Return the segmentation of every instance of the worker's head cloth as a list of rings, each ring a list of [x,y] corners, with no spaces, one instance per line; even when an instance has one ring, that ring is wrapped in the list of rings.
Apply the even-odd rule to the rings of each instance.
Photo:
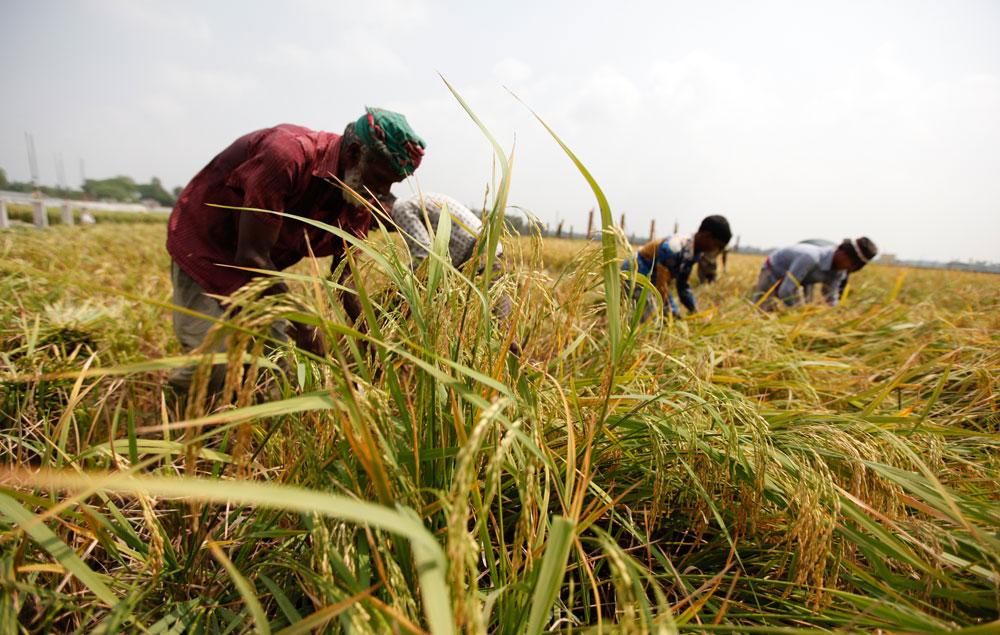
[[[865,265],[878,255],[878,249],[874,242],[867,237],[862,237],[854,239],[845,239],[841,247],[854,261],[858,270]]]
[[[403,178],[413,173],[421,162],[426,144],[411,128],[403,114],[377,108],[366,107],[366,113],[357,120],[355,128],[359,138],[366,146],[374,150],[389,161]]]

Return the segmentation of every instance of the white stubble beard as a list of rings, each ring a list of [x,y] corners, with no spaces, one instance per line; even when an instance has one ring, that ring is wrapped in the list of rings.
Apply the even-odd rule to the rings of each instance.
[[[369,160],[369,154],[367,150],[363,150],[357,164],[353,167],[346,170],[344,175],[343,182],[348,188],[363,198],[368,194],[364,188],[363,176]],[[356,206],[360,204],[356,197],[346,189],[341,193],[347,204]]]

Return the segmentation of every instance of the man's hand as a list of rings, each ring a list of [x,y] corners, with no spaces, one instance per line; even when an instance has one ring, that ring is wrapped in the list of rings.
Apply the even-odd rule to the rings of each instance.
[[[269,223],[257,217],[254,212],[240,211],[235,258],[236,266],[265,270],[272,270],[277,269],[271,259],[270,252],[277,240],[280,229],[280,225]],[[287,285],[281,280],[276,278],[274,284],[265,291],[263,295],[277,295],[288,291]],[[252,273],[250,277],[255,277],[261,274]]]
[[[289,328],[290,334],[298,347],[306,351],[321,357],[325,355],[325,344],[322,335],[316,327],[300,323],[292,322]]]
[[[366,323],[363,318],[363,308],[359,298],[355,290],[355,285],[349,268],[345,267],[339,279],[339,284],[349,290],[340,293],[339,296],[343,307],[348,317],[356,328],[361,332],[366,332]]]

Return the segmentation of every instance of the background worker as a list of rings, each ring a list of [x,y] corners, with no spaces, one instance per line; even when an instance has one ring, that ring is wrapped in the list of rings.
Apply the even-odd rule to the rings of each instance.
[[[805,302],[804,288],[817,284],[821,285],[824,299],[831,306],[838,306],[845,279],[849,273],[859,270],[877,255],[877,247],[868,237],[845,239],[839,246],[829,245],[818,245],[804,242],[779,249],[769,255],[762,267],[752,300],[764,310],[771,310],[775,296],[790,307]]]
[[[451,227],[449,239],[449,253],[453,266],[459,267],[473,256],[476,244],[482,229],[482,222],[472,211],[452,197],[443,194],[426,192],[398,199],[390,195],[379,200],[384,206],[389,208],[389,214],[396,228],[401,232],[416,267],[427,257],[432,244],[431,232],[437,232],[441,216],[447,211],[451,218]],[[502,255],[502,248],[498,241],[496,252],[497,259]]]
[[[719,215],[705,217],[695,235],[678,234],[652,241],[642,247],[622,264],[622,271],[646,277],[662,296],[662,311],[665,316],[669,313],[675,320],[682,317],[669,289],[671,282],[676,285],[679,301],[692,313],[696,312],[696,302],[689,283],[689,278],[693,267],[703,253],[720,251],[725,248],[732,236],[727,218]],[[648,296],[643,307],[642,321],[648,320],[653,310],[653,304]],[[644,290],[640,284],[634,284],[630,291],[631,296],[637,303]],[[627,286],[631,284],[631,277],[624,282]]]
[[[817,284],[809,284],[802,287],[804,302],[809,303],[814,302]],[[801,240],[800,243],[826,247],[831,246],[836,247],[838,243],[826,239],[818,238]],[[839,287],[839,293],[842,298],[850,276],[849,270],[842,278]]]
[[[362,117],[346,126],[343,136],[287,124],[248,133],[224,150],[193,178],[178,199],[168,223],[167,249],[172,258],[173,304],[221,319],[229,305],[208,295],[228,296],[259,275],[239,267],[275,271],[287,269],[311,252],[318,257],[333,256],[331,272],[338,266],[346,248],[341,238],[297,219],[259,211],[241,211],[211,206],[220,205],[277,211],[334,225],[359,238],[367,235],[372,215],[353,195],[328,182],[334,176],[360,194],[371,198],[388,192],[391,185],[404,179],[419,166],[425,145],[400,114],[368,107]],[[174,311],[174,328],[185,354],[201,346],[213,322]],[[272,326],[272,338],[286,340],[286,329],[299,347],[315,353],[323,353],[323,341],[315,327],[278,320]],[[195,369],[187,366],[172,373],[168,381],[178,392],[188,392]],[[356,296],[346,294],[341,298],[348,316],[355,320],[361,311]],[[213,369],[211,387],[220,390],[226,367],[218,365]],[[285,293],[288,287],[277,279],[267,293]]]
[[[379,198],[383,208],[387,209],[391,221],[387,228],[398,230],[402,235],[413,260],[411,267],[415,270],[428,256],[432,245],[431,233],[437,232],[442,215],[446,213],[450,216],[449,254],[452,265],[457,268],[474,256],[476,244],[482,232],[482,220],[468,208],[452,197],[443,194],[426,192],[398,199],[390,195]],[[507,295],[503,294],[493,312],[501,321],[506,321],[512,310],[512,303]],[[504,271],[502,246],[498,242],[496,247],[493,274],[494,282]]]

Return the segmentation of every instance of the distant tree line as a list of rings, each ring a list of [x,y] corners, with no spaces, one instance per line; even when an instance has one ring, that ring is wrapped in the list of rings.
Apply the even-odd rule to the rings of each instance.
[[[175,188],[175,193],[169,192],[164,188],[159,178],[153,177],[148,184],[137,183],[131,177],[118,176],[113,178],[100,180],[86,179],[81,189],[55,187],[46,185],[39,185],[38,190],[46,196],[76,200],[97,200],[110,202],[136,203],[146,200],[152,200],[161,206],[172,207],[176,201],[176,193],[181,188]],[[37,188],[31,182],[8,181],[4,170],[0,167],[0,190],[30,193]]]

